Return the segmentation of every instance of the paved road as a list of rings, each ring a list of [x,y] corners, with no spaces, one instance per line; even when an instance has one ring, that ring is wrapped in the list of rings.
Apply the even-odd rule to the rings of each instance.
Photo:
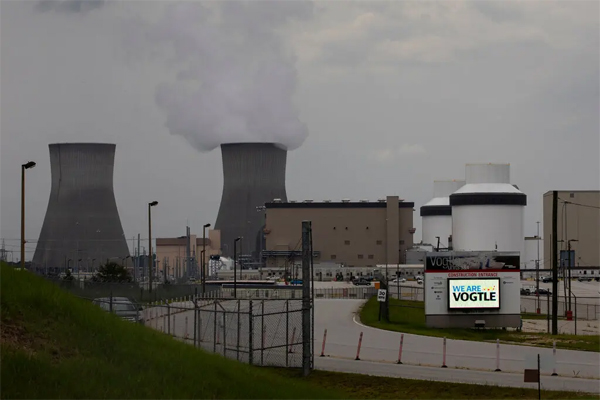
[[[363,301],[359,300],[348,300],[330,299],[316,301],[315,326],[315,347],[320,354],[324,329],[327,329],[327,335],[325,355],[355,359],[360,331],[364,333],[360,356],[362,360],[385,362],[397,362],[400,338],[399,333],[370,328],[355,322],[354,315]],[[535,367],[537,353],[541,355],[542,374],[550,375],[555,367],[559,375],[565,377],[573,376],[600,379],[600,362],[598,353],[566,350],[557,350],[555,364],[552,349],[500,344],[500,367],[501,371],[522,373],[524,368]],[[448,340],[446,365],[450,368],[466,368],[474,370],[491,371],[496,370],[496,343],[490,343],[456,340]],[[402,360],[404,364],[439,367],[443,364],[443,338],[405,334]]]
[[[366,374],[380,376],[439,381],[444,381],[462,383],[483,384],[513,387],[533,388],[537,390],[537,383],[524,383],[522,374],[499,372],[491,372],[455,369],[450,368],[446,369],[431,367],[415,366],[352,360],[323,357],[315,357],[315,369],[340,372]],[[579,391],[593,393],[600,393],[598,381],[590,379],[567,378],[554,376],[541,376],[541,389],[553,390]]]

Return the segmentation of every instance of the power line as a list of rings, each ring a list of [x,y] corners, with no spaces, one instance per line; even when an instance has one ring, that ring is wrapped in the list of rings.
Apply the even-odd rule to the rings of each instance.
[[[591,208],[596,209],[600,209],[600,206],[596,206],[583,204],[569,201],[559,198],[559,200],[565,204],[569,204],[577,206]]]

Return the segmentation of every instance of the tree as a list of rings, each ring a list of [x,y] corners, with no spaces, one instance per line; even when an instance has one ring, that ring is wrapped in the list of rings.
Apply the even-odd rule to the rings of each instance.
[[[131,277],[129,273],[125,267],[115,262],[108,262],[105,264],[100,266],[98,270],[97,274],[94,275],[93,280],[99,282],[131,282]]]
[[[63,280],[68,281],[72,281],[74,280],[74,276],[72,274],[70,269],[67,269],[64,277]]]

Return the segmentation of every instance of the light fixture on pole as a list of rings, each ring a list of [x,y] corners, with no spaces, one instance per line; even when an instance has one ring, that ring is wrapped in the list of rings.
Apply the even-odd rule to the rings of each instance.
[[[24,269],[25,267],[25,242],[26,244],[25,237],[25,170],[35,167],[36,163],[32,161],[22,164],[21,173],[22,171],[21,204],[21,268]]]
[[[148,204],[148,219],[149,241],[149,253],[148,257],[149,283],[149,292],[152,292],[152,272],[154,261],[152,251],[152,233],[151,227],[152,229],[151,220],[151,207],[155,206],[159,203],[157,201],[153,201]]]
[[[205,292],[205,288],[206,276],[207,274],[205,266],[206,252],[206,228],[208,228],[212,225],[209,223],[203,225],[203,246],[201,264],[201,274],[202,292],[203,296]]]
[[[234,298],[238,297],[237,296],[237,247],[237,242],[242,239],[241,237],[237,237],[234,241],[234,275]]]

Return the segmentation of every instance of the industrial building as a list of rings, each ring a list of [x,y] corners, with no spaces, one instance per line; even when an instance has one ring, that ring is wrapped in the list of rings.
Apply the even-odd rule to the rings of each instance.
[[[233,143],[221,145],[224,183],[221,202],[215,226],[221,233],[223,255],[233,257],[235,239],[239,237],[244,239],[237,244],[239,254],[258,259],[260,249],[264,247],[263,239],[260,233],[264,226],[264,215],[262,211],[265,203],[277,198],[283,201],[287,201],[285,182],[287,151],[274,143]]]
[[[360,267],[373,268],[378,264],[403,264],[405,260],[405,251],[413,246],[413,219],[414,203],[405,201],[397,196],[389,196],[374,202],[365,200],[353,201],[347,199],[337,202],[327,200],[320,202],[305,200],[301,202],[287,202],[278,199],[265,204],[266,222],[264,233],[266,238],[263,256],[266,260],[266,267],[281,267],[299,262],[301,254],[301,225],[303,220],[311,220],[314,263],[329,262],[339,263],[347,267]]]
[[[452,210],[452,249],[459,251],[488,251],[517,252],[522,255],[524,251],[524,209],[528,198],[514,185],[510,184],[510,164],[466,164],[466,184],[450,195],[450,203]]]
[[[77,270],[92,270],[109,258],[126,262],[130,255],[118,211],[113,188],[113,175],[116,144],[92,143],[61,143],[49,145],[51,173],[51,188],[47,210],[32,262],[33,267],[55,272],[69,268]]]
[[[422,243],[433,246],[437,248],[449,248],[449,240],[452,234],[452,211],[449,196],[466,184],[464,180],[453,180],[451,181],[434,181],[434,192],[433,199],[420,208],[420,214],[422,218]]]
[[[205,265],[209,266],[210,256],[220,255],[221,240],[220,239],[220,230],[207,230],[207,237],[205,239],[194,234],[171,238],[156,238],[156,268],[158,277],[171,277],[177,279],[185,277],[200,277],[200,268],[203,251],[205,249]]]
[[[571,266],[583,271],[597,269],[600,265],[600,191],[587,190],[573,191],[564,191],[558,191],[557,226],[558,254],[555,255],[559,261],[559,268]],[[554,239],[552,235],[553,192],[549,191],[543,195],[543,234],[544,240],[542,265],[544,269],[552,269],[552,243]],[[569,258],[569,247],[571,252]]]

